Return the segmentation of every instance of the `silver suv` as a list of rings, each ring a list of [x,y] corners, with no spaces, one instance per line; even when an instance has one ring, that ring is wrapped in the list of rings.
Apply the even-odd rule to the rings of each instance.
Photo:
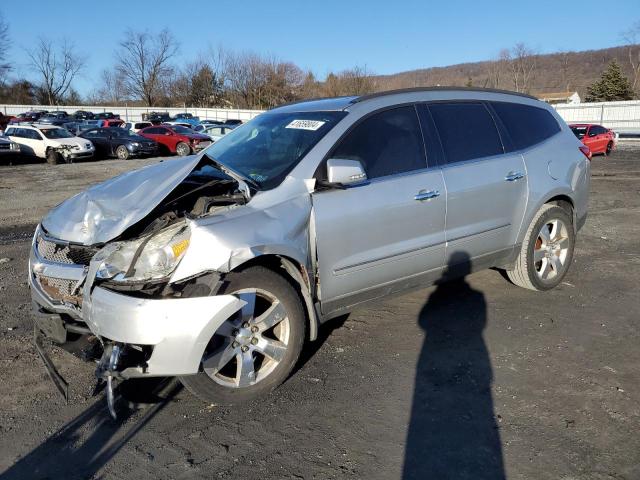
[[[113,379],[177,375],[187,388],[206,401],[226,404],[249,399],[272,390],[289,376],[307,339],[315,340],[320,324],[370,301],[432,283],[460,272],[493,267],[503,268],[513,283],[536,291],[558,286],[571,264],[576,234],[586,219],[590,172],[589,152],[550,106],[528,96],[498,91],[447,88],[421,89],[301,102],[270,110],[229,133],[199,155],[160,163],[119,176],[79,194],[53,209],[36,229],[31,252],[29,281],[36,308],[37,331],[64,345],[85,335],[96,342],[101,354],[97,375],[109,382],[108,398],[113,398]]]

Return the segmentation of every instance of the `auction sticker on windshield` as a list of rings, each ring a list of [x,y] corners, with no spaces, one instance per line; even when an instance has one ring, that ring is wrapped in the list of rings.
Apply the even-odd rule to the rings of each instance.
[[[315,120],[294,120],[285,127],[286,128],[309,130],[314,131],[318,129],[327,122]]]

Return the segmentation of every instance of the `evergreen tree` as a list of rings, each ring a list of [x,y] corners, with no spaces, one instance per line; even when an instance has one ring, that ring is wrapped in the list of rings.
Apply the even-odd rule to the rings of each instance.
[[[610,101],[629,100],[633,99],[634,94],[628,79],[623,74],[615,58],[603,73],[600,79],[587,87],[587,91],[586,102],[595,102]]]

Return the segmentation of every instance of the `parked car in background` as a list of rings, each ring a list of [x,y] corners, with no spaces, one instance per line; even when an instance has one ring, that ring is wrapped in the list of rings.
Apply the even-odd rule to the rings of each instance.
[[[213,142],[217,141],[225,135],[233,130],[236,126],[210,126],[199,132],[209,136]]]
[[[88,111],[78,110],[73,115],[73,117],[77,120],[89,120],[94,118],[94,114],[92,112]]]
[[[90,127],[88,127],[88,126],[81,121],[75,121],[71,122],[65,123],[62,126],[66,129],[71,133],[77,136],[83,131]]]
[[[164,122],[160,125],[179,126],[184,127],[193,130],[193,125],[179,120],[172,120]]]
[[[551,106],[527,95],[477,89],[429,88],[300,102],[269,110],[252,120],[250,126],[235,129],[198,156],[155,164],[96,185],[53,208],[35,230],[29,265],[29,282],[38,328],[65,346],[67,330],[97,337],[103,350],[95,374],[107,383],[107,398],[113,413],[113,383],[118,379],[178,376],[187,389],[208,403],[228,405],[267,395],[291,374],[308,339],[316,340],[320,324],[382,298],[459,277],[484,268],[501,268],[515,285],[540,292],[559,286],[572,263],[576,236],[587,218],[590,165],[583,146]],[[55,271],[63,287],[50,288],[48,271]],[[166,127],[148,127],[160,136]],[[541,312],[536,304],[530,314]]]
[[[151,111],[153,112],[143,113],[142,116],[142,121],[148,121],[155,125],[171,120],[171,115],[167,112],[159,112]]]
[[[180,126],[157,125],[143,129],[138,132],[141,136],[157,142],[163,148],[171,153],[175,153],[180,156],[188,155],[207,147],[211,144],[211,140],[207,135],[199,134],[188,128]]]
[[[93,114],[93,119],[117,119],[121,118],[119,114],[115,114],[111,112],[101,112]]]
[[[172,119],[172,121],[177,122],[184,124],[189,124],[192,128],[200,123],[199,117],[195,116],[190,113],[177,113]]]
[[[597,124],[585,124],[570,124],[569,126],[577,138],[590,149],[592,154],[597,154],[601,153],[607,156],[611,154],[617,144],[617,136],[613,131]]]
[[[242,124],[243,123],[241,120],[237,119],[228,119],[223,123],[226,125],[232,125],[237,126]]]
[[[142,129],[154,125],[150,122],[146,121],[141,121],[143,122],[129,122],[124,124],[123,127],[124,128],[131,131],[135,133],[139,132]]]
[[[31,111],[18,114],[14,118],[9,121],[9,124],[13,124],[27,122],[36,122],[40,117],[48,112],[44,110],[39,110],[35,111]]]
[[[43,115],[38,119],[38,123],[55,125],[57,126],[61,126],[65,123],[71,122],[74,118],[69,116],[66,111],[56,111],[54,112],[49,112]]]
[[[92,157],[95,151],[93,144],[89,141],[74,135],[64,128],[48,124],[10,125],[5,132],[5,136],[20,145],[20,149],[23,154],[44,159],[51,164],[57,164],[63,162],[69,163],[76,159]]]
[[[106,157],[116,157],[123,160],[133,157],[149,156],[156,155],[158,148],[158,144],[154,141],[133,133],[126,129],[117,127],[109,128],[94,128],[83,131],[80,137],[90,140],[95,147],[97,156]]]
[[[199,123],[199,124],[194,127],[193,126],[194,131],[200,132],[209,127],[219,125],[225,125],[223,121],[209,120],[204,120]]]
[[[20,149],[20,145],[8,138],[0,136],[0,159],[11,157],[19,155],[21,151]]]

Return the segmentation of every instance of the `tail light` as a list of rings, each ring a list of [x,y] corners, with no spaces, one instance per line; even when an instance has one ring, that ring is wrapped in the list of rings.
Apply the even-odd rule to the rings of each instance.
[[[590,148],[587,146],[583,145],[583,146],[578,147],[579,149],[588,160],[591,160],[592,158],[592,154]]]

